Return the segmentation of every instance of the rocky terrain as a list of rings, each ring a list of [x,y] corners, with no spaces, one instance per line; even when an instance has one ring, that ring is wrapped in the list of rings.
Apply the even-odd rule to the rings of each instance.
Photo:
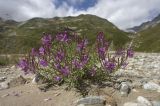
[[[160,53],[136,53],[134,58],[129,59],[129,64],[125,70],[121,69],[114,74],[120,83],[114,84],[108,82],[107,81],[105,87],[100,87],[94,84],[89,91],[88,95],[84,98],[74,89],[67,91],[65,90],[65,86],[54,86],[51,90],[44,92],[38,89],[38,85],[31,80],[34,78],[34,75],[29,75],[25,76],[21,71],[14,66],[4,67],[0,67],[0,106],[160,106]],[[108,86],[110,85],[114,85],[114,88]]]

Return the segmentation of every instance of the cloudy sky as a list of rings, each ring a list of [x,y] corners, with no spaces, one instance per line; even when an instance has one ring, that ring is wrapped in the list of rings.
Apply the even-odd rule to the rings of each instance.
[[[160,14],[160,0],[0,0],[0,17],[7,19],[13,19],[19,21],[23,21],[34,17],[38,17],[51,18],[57,16],[76,16],[80,14],[91,14],[99,16],[103,18],[107,19],[116,25],[121,29],[125,29],[131,27],[141,24],[141,23],[152,19],[159,14]]]

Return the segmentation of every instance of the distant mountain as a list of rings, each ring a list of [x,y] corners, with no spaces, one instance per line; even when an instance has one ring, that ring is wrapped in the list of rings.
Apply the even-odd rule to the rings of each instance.
[[[133,32],[137,32],[150,28],[155,26],[160,23],[160,14],[152,20],[141,24],[140,26],[136,26],[132,28],[126,29]]]
[[[59,32],[65,29],[67,29],[71,30],[75,32],[81,36],[84,36],[88,38],[91,42],[95,39],[98,32],[103,31],[108,39],[113,42],[115,48],[120,47],[126,44],[130,39],[127,35],[129,34],[117,28],[117,27],[105,19],[103,19],[93,15],[80,15],[76,17],[58,17],[45,19],[43,18],[34,18],[27,21],[21,22],[16,22],[11,20],[5,21],[1,21],[0,19],[0,53],[25,53],[33,47],[38,46],[40,43],[40,39],[42,36],[43,31],[44,32],[53,34],[51,35],[55,35]]]
[[[147,52],[160,52],[160,15],[158,16],[154,19],[151,21],[147,23],[142,24],[139,28],[141,28],[138,31],[137,35],[134,40],[135,49],[136,51]],[[142,26],[143,24],[143,28]]]

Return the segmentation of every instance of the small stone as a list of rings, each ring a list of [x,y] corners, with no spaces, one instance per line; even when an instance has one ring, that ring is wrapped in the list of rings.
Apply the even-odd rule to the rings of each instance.
[[[4,94],[6,95],[0,96],[3,98],[9,96],[9,94]]]
[[[43,100],[46,102],[52,100],[51,98],[47,98]]]
[[[138,103],[131,102],[127,102],[126,104],[125,102],[123,106],[138,106]]]
[[[81,104],[88,105],[98,105],[96,106],[100,105],[104,105],[106,101],[103,97],[99,96],[89,96],[91,97],[82,98],[77,101],[77,105]]]
[[[160,89],[160,86],[157,84],[153,82],[149,82],[143,85],[143,87],[144,89],[149,90],[156,90]]]
[[[62,93],[56,93],[55,96],[58,96]]]
[[[0,90],[7,89],[9,88],[9,86],[7,82],[3,82],[1,83],[0,84]]]
[[[160,106],[160,101],[152,101],[153,106]]]
[[[140,92],[138,90],[134,89],[131,90],[134,92]]]
[[[0,77],[0,82],[4,82],[7,78],[5,75],[4,77]]]
[[[18,93],[16,93],[12,95],[19,97],[20,95]]]
[[[138,103],[145,104],[148,106],[152,106],[151,102],[149,101],[145,98],[141,96],[138,96],[137,99]]]
[[[83,104],[78,104],[80,105],[76,105],[79,106],[86,106]]]
[[[121,83],[120,92],[122,96],[127,96],[130,90],[130,88],[128,84],[125,82],[123,82]]]

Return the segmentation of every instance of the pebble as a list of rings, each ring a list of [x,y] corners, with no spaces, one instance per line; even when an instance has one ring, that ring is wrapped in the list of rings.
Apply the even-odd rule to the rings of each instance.
[[[5,75],[4,77],[0,77],[0,82],[4,82],[7,78]]]
[[[123,106],[138,106],[138,103],[131,102],[127,102],[126,104],[125,102]]]
[[[7,82],[1,82],[0,85],[0,90],[7,89],[9,88],[9,86]]]
[[[47,98],[43,100],[46,102],[52,100],[51,98]]]
[[[152,103],[145,98],[146,97],[138,96],[137,98],[137,102],[143,104],[147,105],[148,106],[152,106]]]
[[[125,82],[123,82],[121,83],[120,92],[122,96],[127,96],[129,93],[130,89],[129,85]]]
[[[4,95],[0,96],[3,98],[9,96],[11,94],[6,94]]]
[[[145,84],[144,83],[143,88],[146,90],[159,90],[160,88],[160,86],[157,84],[153,82],[149,82]]]
[[[104,105],[106,101],[103,97],[99,96],[92,96],[88,97],[82,98],[77,101],[77,105],[83,104],[86,105],[96,105],[94,104],[98,105],[102,105],[103,106]]]
[[[160,101],[152,101],[153,106],[160,106]]]

